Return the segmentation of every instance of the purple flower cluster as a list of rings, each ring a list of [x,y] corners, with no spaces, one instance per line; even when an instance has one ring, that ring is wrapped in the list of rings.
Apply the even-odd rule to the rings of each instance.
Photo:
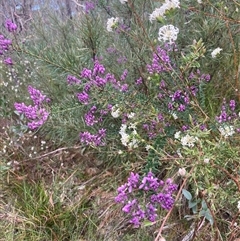
[[[122,82],[123,81],[126,79],[126,78],[128,74],[128,70],[126,68],[123,72],[123,73],[120,78]]]
[[[105,143],[103,139],[106,137],[106,129],[100,129],[97,134],[92,134],[89,132],[81,132],[80,135],[80,140],[83,144],[97,146],[101,146],[105,145]]]
[[[86,3],[85,1],[85,8],[84,9],[86,14],[88,14],[93,10],[95,9],[95,4],[96,3],[87,1]]]
[[[156,73],[158,74],[166,71],[170,71],[172,68],[170,58],[168,55],[167,51],[163,49],[159,46],[157,46],[156,51],[157,52],[153,53],[153,57],[151,65],[149,63],[147,66],[148,73],[152,75]]]
[[[159,125],[159,121],[161,121],[164,125],[164,119],[162,115],[161,116],[160,120],[158,117],[158,121],[154,120],[150,121],[150,123],[144,123],[143,125],[143,129],[146,131],[149,138],[149,139],[153,139],[158,135],[156,134],[162,133],[163,130],[161,126],[163,125]]]
[[[224,98],[223,103],[221,108],[221,112],[219,116],[216,116],[216,121],[217,119],[218,123],[230,122],[236,119],[237,117],[237,115],[235,111],[236,107],[236,103],[235,100],[231,100],[230,99],[229,104],[227,104],[225,99]]]
[[[102,117],[101,115],[98,119],[96,116],[97,107],[96,106],[92,106],[88,112],[84,115],[85,122],[87,126],[92,126],[97,123],[102,121]],[[105,112],[100,112],[103,113],[105,114]]]
[[[35,106],[41,106],[41,105],[44,101],[46,102],[50,102],[50,99],[45,97],[47,96],[45,95],[43,95],[41,91],[29,85],[28,87],[28,91],[33,102]]]
[[[195,73],[193,72],[190,73],[188,77],[188,79],[192,81],[193,80],[197,80],[198,83],[203,82],[201,81],[209,82],[211,78],[212,77],[208,74],[201,74],[200,70],[197,70]]]
[[[121,23],[117,26],[116,33],[120,34],[121,33],[125,33],[131,30],[132,29],[128,26],[122,23]]]
[[[109,73],[105,74],[106,70],[104,66],[98,61],[100,60],[95,60],[94,65],[92,70],[90,69],[85,68],[81,71],[80,76],[82,80],[81,81],[77,79],[78,78],[72,76],[68,76],[68,83],[77,83],[84,82],[86,83],[82,83],[83,87],[83,91],[79,93],[76,94],[76,96],[81,103],[87,105],[85,104],[89,104],[90,100],[90,92],[92,87],[94,87],[102,89],[106,86],[107,83],[109,83],[116,89],[122,92],[127,92],[129,87],[127,83],[125,83],[125,80],[128,72],[125,69],[121,77],[121,82],[116,80],[115,76],[113,74]]]
[[[3,60],[3,61],[5,64],[10,66],[13,65],[13,61],[12,61],[11,57],[7,56],[6,58],[5,53],[10,50],[10,45],[12,45],[12,41],[11,40],[6,38],[2,35],[0,35],[0,55],[2,55],[4,59]],[[17,29],[17,25],[10,20],[6,20],[5,25],[6,29],[10,32],[15,32]]]
[[[7,65],[13,65],[13,62],[11,58],[9,57],[5,57],[4,54],[9,50],[12,43],[12,41],[11,40],[6,38],[2,35],[0,35],[0,56],[1,54],[4,58],[4,63]]]
[[[170,99],[170,101],[168,103],[168,109],[171,111],[184,112],[189,104],[190,104],[190,100],[189,91],[182,92],[184,91],[181,90],[176,90],[176,91],[169,95]],[[191,89],[191,93],[194,95],[195,95],[195,91],[194,93]]]
[[[140,179],[139,174],[131,172],[130,176],[128,179],[127,183],[124,184],[117,189],[118,193],[119,194],[115,197],[115,201],[123,205],[122,211],[126,213],[130,216],[130,223],[134,225],[134,227],[139,227],[142,221],[146,219],[152,222],[156,221],[157,215],[157,208],[159,205],[164,209],[168,210],[172,208],[174,204],[173,194],[177,189],[177,185],[173,183],[171,179],[167,179],[165,182],[155,177],[153,173],[149,172],[147,175]]]
[[[30,105],[28,106],[23,103],[15,103],[14,106],[15,108],[19,114],[23,114],[28,120],[28,127],[33,130],[38,128],[40,127],[46,122],[49,115],[49,112],[42,106],[44,101],[49,103],[50,99],[49,98],[45,98],[47,97],[41,93],[42,92],[36,89],[31,86],[28,86],[28,91],[33,102],[34,102],[34,106]]]
[[[8,20],[10,19],[6,20],[5,25],[6,29],[10,32],[15,32],[17,29],[17,25],[10,20]]]
[[[89,102],[89,96],[87,92],[83,91],[82,93],[77,93],[77,95],[76,95],[80,103],[81,102],[83,104],[88,104]]]
[[[80,80],[74,76],[70,75],[67,76],[67,81],[68,85],[80,84],[81,82],[81,80]]]
[[[18,113],[22,114],[26,115],[25,116],[28,120],[29,121],[27,125],[28,125],[29,129],[31,129],[33,130],[38,128],[43,125],[46,121],[49,115],[49,111],[48,113],[45,108],[40,108],[37,106],[36,105],[34,106],[31,105],[27,106],[23,103],[15,103],[14,106]]]

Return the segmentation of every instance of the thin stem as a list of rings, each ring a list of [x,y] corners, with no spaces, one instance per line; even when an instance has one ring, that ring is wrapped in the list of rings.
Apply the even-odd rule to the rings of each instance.
[[[163,221],[161,225],[158,233],[157,236],[154,241],[158,241],[161,236],[162,236],[162,232],[165,224],[170,216],[174,208],[174,205],[168,212]],[[187,181],[194,169],[194,167],[192,167],[189,173],[189,174],[184,180],[182,184],[179,189],[178,193],[176,197],[175,202],[179,199],[182,193],[182,190],[185,185]]]

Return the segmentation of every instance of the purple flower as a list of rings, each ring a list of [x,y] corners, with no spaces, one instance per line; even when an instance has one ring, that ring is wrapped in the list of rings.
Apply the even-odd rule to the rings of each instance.
[[[105,72],[105,67],[103,65],[102,66],[98,60],[95,60],[94,65],[93,71],[93,75],[97,76],[99,74],[104,74]]]
[[[157,215],[156,211],[157,213],[157,211],[156,207],[151,203],[148,203],[146,206],[146,215],[148,220],[152,222],[156,221]]]
[[[92,134],[88,132],[81,132],[80,135],[80,141],[85,144],[88,145],[98,146],[103,145],[105,144],[103,140],[105,138],[106,134],[106,129],[100,129],[97,134]]]
[[[175,101],[181,98],[182,92],[181,90],[177,90],[173,95],[172,97],[172,101]]]
[[[153,57],[151,66],[150,64],[147,65],[147,69],[149,73],[149,74],[153,75],[151,74],[157,73],[158,74],[163,72],[168,71],[172,69],[171,64],[171,62],[166,50],[163,49],[158,46],[155,53],[153,53]]]
[[[186,110],[186,106],[182,104],[180,104],[178,108],[178,111],[181,112],[185,111]]]
[[[82,93],[78,93],[77,96],[78,100],[83,104],[88,104],[89,100],[89,96],[84,90]]]
[[[81,74],[81,78],[86,78],[91,79],[92,75],[92,71],[86,68],[82,68],[84,69],[82,70],[80,76]]]
[[[136,199],[129,201],[122,209],[123,212],[128,213],[130,212],[133,206],[137,203]]]
[[[163,208],[167,210],[173,207],[174,201],[173,194],[177,189],[177,185],[173,183],[171,179],[167,179],[166,182],[162,181],[155,177],[151,170],[147,175],[142,178],[142,182],[140,182],[140,178],[138,174],[132,172],[128,178],[128,182],[124,184],[117,189],[118,193],[119,194],[115,197],[115,201],[122,204],[122,211],[128,214],[130,218],[129,223],[133,224],[135,227],[139,227],[144,219],[147,219],[152,222],[156,221],[157,215],[157,206],[159,205]]]
[[[141,221],[140,223],[141,219],[137,216],[133,216],[129,222],[129,223],[133,224],[134,227],[137,228],[141,225]]]
[[[5,51],[9,50],[9,46],[13,43],[12,42],[10,39],[6,39],[3,35],[0,35],[0,49],[2,52],[2,54],[4,50]]]
[[[207,129],[207,128],[206,124],[201,124],[199,127],[201,131],[203,131]]]
[[[134,174],[135,173],[131,172],[130,177],[128,179],[128,185],[127,183],[129,192],[130,194],[135,187],[136,190],[139,180],[139,175],[138,173]]]
[[[11,58],[9,57],[5,59],[4,62],[6,65],[13,65],[13,62]]]
[[[198,91],[197,87],[195,86],[191,86],[190,89],[191,92],[195,97]]]
[[[10,19],[6,20],[5,25],[6,29],[10,32],[13,32],[17,30],[17,25],[10,20],[8,20]]]
[[[33,130],[38,128],[44,124],[46,122],[49,115],[49,112],[45,110],[47,109],[42,108],[38,108],[40,107],[36,105],[34,106],[27,106],[23,103],[15,103],[14,106],[18,113],[23,114],[28,120],[28,127]]]
[[[81,80],[77,79],[75,76],[69,75],[67,77],[67,81],[68,85],[79,84],[81,83]]]
[[[230,101],[229,105],[231,110],[234,111],[236,106],[236,104],[235,100],[230,100]]]
[[[104,87],[105,86],[107,81],[105,81],[107,80],[98,76],[96,76],[94,83],[97,87]]]
[[[127,58],[125,56],[121,56],[117,58],[117,62],[118,64],[122,64],[127,62]]]
[[[141,85],[143,82],[141,77],[135,81],[136,86],[137,85]]]
[[[189,96],[187,95],[185,95],[184,98],[184,103],[188,105],[190,102]]]
[[[126,68],[120,78],[123,82],[126,78],[128,73],[128,70]]]
[[[43,95],[40,90],[38,90],[29,85],[28,87],[28,91],[32,100],[34,103],[34,105],[40,106],[46,98],[46,95]],[[50,100],[49,97],[48,100]]]
[[[150,172],[147,174],[148,175],[144,177],[142,181],[142,183],[139,187],[139,189],[142,189],[146,191],[151,190],[155,190],[159,187],[158,178],[154,178],[153,174],[154,173]]]
[[[190,80],[195,78],[195,76],[193,72],[191,72],[188,78],[190,79]]]
[[[157,117],[158,117],[158,119],[160,122],[164,121],[164,117],[160,112]]]
[[[169,110],[173,110],[174,108],[173,107],[173,103],[168,103],[168,108]]]
[[[85,2],[85,13],[88,14],[89,14],[90,11],[94,10],[95,6],[95,3],[93,2],[87,2],[89,1]]]
[[[123,84],[121,87],[121,91],[123,92],[127,92],[128,90],[128,86],[129,88],[128,84]]]

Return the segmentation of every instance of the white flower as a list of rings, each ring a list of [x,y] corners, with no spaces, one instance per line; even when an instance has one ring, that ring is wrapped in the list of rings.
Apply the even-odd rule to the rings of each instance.
[[[145,149],[148,151],[153,148],[151,145],[146,145]]]
[[[138,143],[139,143],[137,139],[133,138],[132,138],[131,142],[128,143],[128,147],[131,149],[136,148],[138,147]]]
[[[121,136],[121,141],[124,146],[128,146],[128,143],[130,139],[130,136],[126,133],[122,133]]]
[[[118,0],[122,3],[121,4],[127,3],[128,0]]]
[[[205,158],[204,161],[204,163],[208,164],[210,160],[209,158]]]
[[[211,54],[212,58],[214,58],[219,54],[221,54],[219,53],[223,50],[222,49],[218,47],[219,48],[214,49]]]
[[[197,140],[198,139],[194,137],[189,135],[188,133],[187,135],[181,138],[181,143],[183,146],[194,147],[194,144]]]
[[[179,131],[175,133],[174,136],[175,139],[179,139],[180,137],[181,131]]]
[[[136,123],[130,123],[129,127],[127,128],[132,129],[136,131]]]
[[[166,0],[165,4],[164,2],[165,7],[169,10],[171,9],[180,8],[180,4],[179,0]]]
[[[120,133],[121,134],[126,133],[127,125],[126,124],[122,124],[120,128],[119,134]]]
[[[178,173],[180,176],[184,177],[186,174],[187,173],[185,168],[179,168]]]
[[[157,20],[163,18],[164,18],[164,16],[166,12],[167,11],[171,9],[180,8],[180,2],[177,0],[166,0],[166,1],[160,8],[156,8],[152,13],[151,15],[150,13],[149,19],[152,23],[153,20]]]
[[[197,1],[200,5],[202,2],[202,0],[197,0]]]
[[[171,113],[171,114],[175,121],[176,119],[177,121],[178,117],[177,114],[174,112]]]
[[[116,26],[119,21],[119,19],[117,16],[116,18],[112,17],[113,18],[109,18],[107,21],[107,30],[108,32],[112,32],[114,27]]]
[[[159,30],[159,35],[158,40],[160,41],[169,42],[169,44],[172,44],[175,40],[176,42],[177,36],[178,32],[179,34],[179,30],[178,28],[173,26],[174,25],[166,25],[162,27]]]
[[[160,19],[165,17],[164,16],[166,10],[164,6],[165,5],[161,6],[163,7],[157,8],[151,13],[153,14],[150,14],[149,19],[151,22],[154,20]]]
[[[118,107],[118,105],[114,106],[113,106],[111,111],[111,115],[115,118],[118,118],[119,117],[121,113],[120,114],[120,109],[116,107]]]
[[[221,126],[219,129],[220,132],[222,136],[226,137],[224,138],[231,136],[235,133],[234,128],[235,127],[231,126],[223,125],[225,126]]]
[[[240,201],[238,201],[238,203],[237,207],[240,212]]]
[[[128,118],[130,119],[134,117],[135,115],[135,113],[131,112],[132,113],[128,114]]]
[[[130,125],[128,128],[126,124],[122,124],[120,129],[119,133],[121,136],[121,141],[123,145],[129,147],[130,149],[137,148],[138,146],[139,141],[135,138],[137,135],[136,126],[134,124],[130,124]],[[127,131],[127,129],[133,129],[133,131],[129,134],[125,131]]]

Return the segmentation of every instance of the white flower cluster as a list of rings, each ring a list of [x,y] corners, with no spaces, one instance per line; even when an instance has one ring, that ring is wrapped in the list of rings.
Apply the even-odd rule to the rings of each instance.
[[[117,16],[116,18],[112,17],[113,18],[109,18],[107,21],[107,30],[108,32],[112,32],[114,27],[116,27],[119,21],[119,19]]]
[[[127,3],[128,0],[118,0],[122,3],[121,4]]]
[[[182,146],[194,147],[195,143],[198,139],[197,137],[191,136],[188,134],[187,135],[181,138],[181,142]]]
[[[171,44],[175,41],[177,40],[177,36],[179,32],[179,29],[178,28],[173,26],[174,25],[166,25],[164,26],[159,29],[159,33],[158,36],[159,34],[158,40],[161,41],[165,42],[169,42],[169,44]]]
[[[136,113],[131,112],[130,114],[127,114],[127,117],[130,119],[134,118],[135,114]]]
[[[139,141],[136,138],[138,134],[137,135],[136,126],[134,124],[130,124],[129,127],[125,124],[122,124],[120,129],[119,133],[121,136],[121,141],[123,145],[131,149],[137,148],[138,146]],[[127,133],[127,129],[132,130],[130,134]]]
[[[231,136],[235,133],[234,128],[234,127],[230,125],[231,126],[225,125],[223,127],[222,125],[219,129],[220,132],[222,136],[226,137],[224,138]]]
[[[114,118],[118,118],[120,116],[121,112],[119,108],[118,109],[118,105],[116,105],[112,107],[111,114]]]
[[[150,14],[149,19],[152,23],[153,20],[157,20],[163,18],[164,18],[164,14],[169,10],[177,8],[180,8],[180,2],[177,0],[166,0],[164,4],[159,8],[157,8],[154,10],[152,14]]]
[[[179,131],[175,133],[174,136],[175,139],[180,139],[181,131]]]
[[[240,201],[238,201],[238,203],[237,207],[240,212]]]
[[[217,54],[218,56],[222,50],[222,49],[218,47],[219,48],[214,49],[211,54],[212,58],[216,58]]]

